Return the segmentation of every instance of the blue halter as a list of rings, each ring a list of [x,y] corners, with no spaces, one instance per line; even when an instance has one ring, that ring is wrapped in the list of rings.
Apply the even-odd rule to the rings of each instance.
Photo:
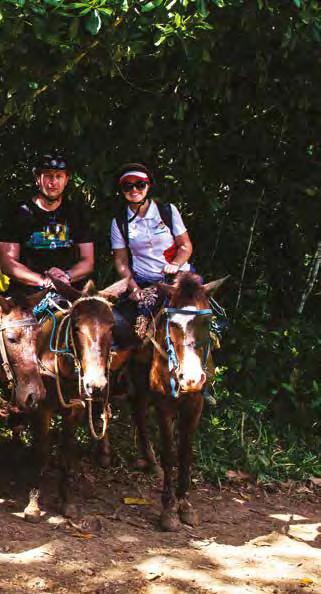
[[[165,341],[166,351],[168,358],[168,367],[170,379],[170,383],[171,395],[173,398],[177,398],[179,394],[179,383],[176,376],[176,373],[179,368],[179,364],[176,353],[175,348],[170,335],[170,318],[172,314],[213,316],[213,313],[211,309],[194,310],[195,309],[185,309],[169,307],[165,307],[163,310],[166,316],[165,333]],[[203,367],[206,363],[210,350],[210,335],[204,352],[202,364]]]
[[[50,306],[55,299],[60,296],[54,292],[48,292],[44,298],[33,309],[33,314],[36,316],[44,315],[43,320],[46,317],[51,317],[52,321],[52,329],[50,337],[49,346],[51,352],[59,354],[65,354],[72,355],[69,345],[70,319],[68,321],[66,325],[65,336],[65,349],[55,349],[54,344],[54,340],[57,322],[56,316],[55,315],[50,308]]]

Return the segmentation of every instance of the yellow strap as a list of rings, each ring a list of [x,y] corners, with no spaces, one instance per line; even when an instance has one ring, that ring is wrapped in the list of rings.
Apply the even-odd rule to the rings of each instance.
[[[8,289],[10,282],[10,280],[8,276],[6,276],[0,269],[0,292],[4,292]]]

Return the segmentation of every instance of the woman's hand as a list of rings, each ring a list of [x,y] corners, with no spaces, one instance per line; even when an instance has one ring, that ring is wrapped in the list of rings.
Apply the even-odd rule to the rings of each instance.
[[[133,288],[129,296],[129,299],[135,302],[139,302],[142,299],[143,295],[143,294],[140,288],[138,286]]]
[[[166,274],[172,274],[172,275],[176,274],[179,270],[179,266],[177,263],[171,262],[173,263],[166,263],[163,269],[163,272]]]

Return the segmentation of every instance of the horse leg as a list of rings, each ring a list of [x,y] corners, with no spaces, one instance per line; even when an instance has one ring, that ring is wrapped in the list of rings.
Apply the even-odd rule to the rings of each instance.
[[[177,531],[179,528],[176,506],[176,500],[173,487],[173,473],[174,455],[173,432],[173,412],[172,407],[167,404],[162,402],[157,407],[158,419],[160,431],[161,447],[161,465],[164,473],[162,499],[163,510],[160,517],[160,522],[161,528],[165,531]]]
[[[39,505],[39,500],[42,489],[41,489],[44,473],[48,462],[49,446],[49,434],[52,412],[46,408],[41,408],[40,410],[33,414],[31,421],[33,437],[33,446],[34,454],[32,462],[33,470],[32,487],[29,492],[29,500],[28,504],[24,510],[24,519],[30,522],[37,522],[40,520],[41,512]]]
[[[188,499],[188,492],[190,488],[190,472],[192,461],[192,442],[194,433],[199,424],[203,406],[203,396],[200,394],[188,394],[180,404],[179,425],[178,470],[178,485],[176,493],[178,501],[178,513],[182,522],[191,526],[195,526],[199,524],[199,520],[197,512],[192,506]]]
[[[74,476],[77,459],[75,451],[75,429],[79,422],[79,413],[74,409],[63,416],[62,435],[61,462],[61,477],[59,485],[59,492],[61,499],[61,509],[64,516],[72,518],[76,518],[79,516],[76,504],[73,503],[71,494],[73,490]]]
[[[156,471],[158,474],[159,468],[153,447],[148,437],[147,422],[147,417],[149,401],[149,386],[148,369],[145,364],[142,364],[135,361],[130,365],[131,377],[134,387],[134,392],[131,396],[131,402],[134,422],[137,429],[137,435],[142,458],[137,460],[136,464],[139,469],[144,470]]]

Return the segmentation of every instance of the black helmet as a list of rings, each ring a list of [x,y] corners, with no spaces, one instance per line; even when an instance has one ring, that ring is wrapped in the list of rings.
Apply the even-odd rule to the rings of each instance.
[[[65,158],[60,154],[53,153],[51,154],[45,154],[41,156],[37,159],[36,164],[33,168],[32,172],[36,175],[42,171],[51,169],[56,170],[64,171],[69,171],[69,167],[67,162]]]

